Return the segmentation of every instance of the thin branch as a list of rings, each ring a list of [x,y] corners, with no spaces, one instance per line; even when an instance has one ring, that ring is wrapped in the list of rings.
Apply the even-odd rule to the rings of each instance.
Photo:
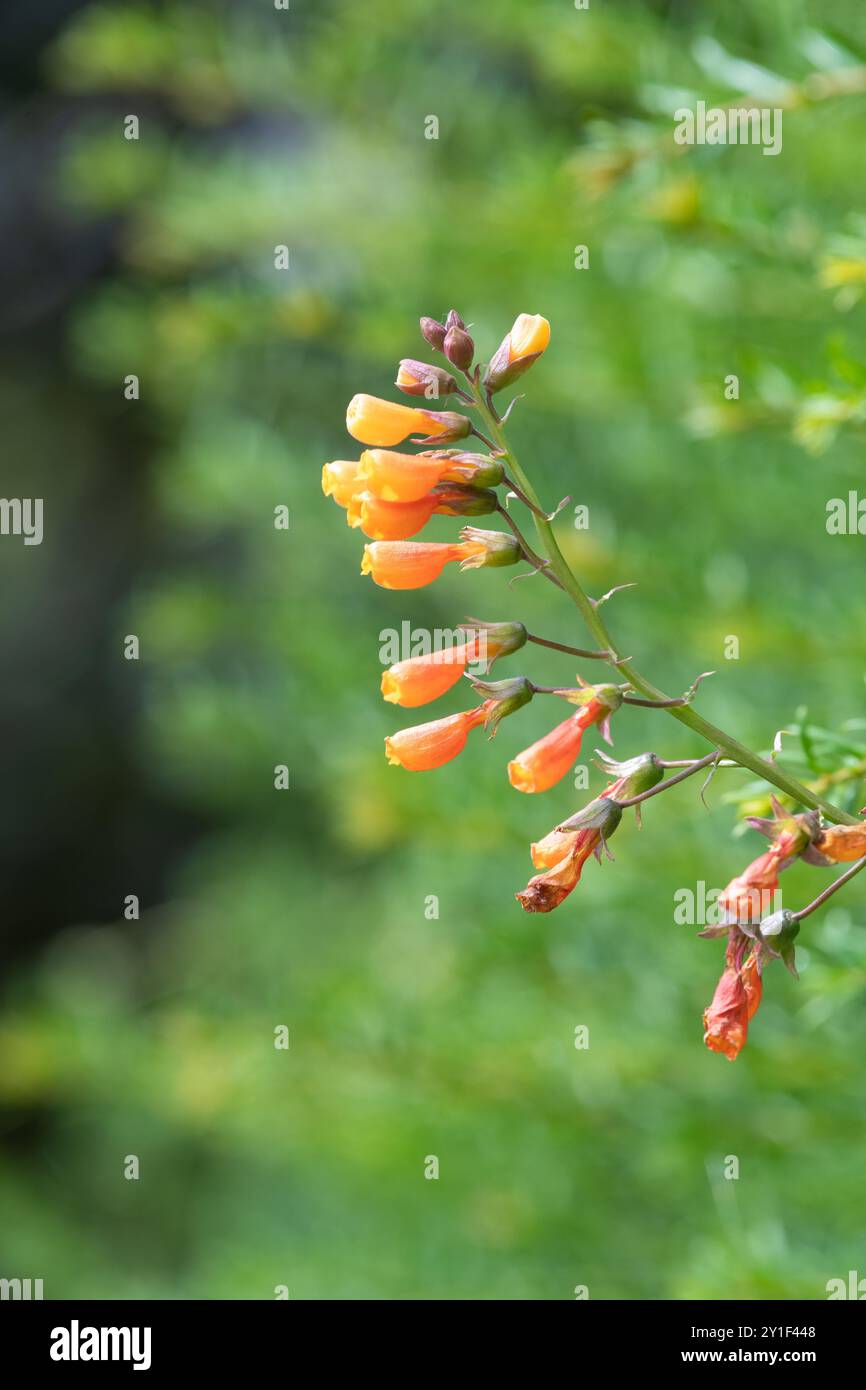
[[[801,921],[821,906],[846,883],[862,870],[866,865],[866,856],[864,856],[849,869],[841,875],[810,903],[804,908],[792,914],[795,921]]]
[[[599,659],[609,661],[614,654],[608,650],[596,651],[577,647],[542,638],[536,635],[527,632],[527,640],[541,646],[586,659]]]
[[[622,809],[633,806],[637,806],[645,800],[660,793],[681,782],[700,769],[716,761],[720,755],[719,749],[701,759],[696,760],[688,767],[673,776],[658,783],[653,787],[633,797],[621,800],[617,798],[613,798]]]

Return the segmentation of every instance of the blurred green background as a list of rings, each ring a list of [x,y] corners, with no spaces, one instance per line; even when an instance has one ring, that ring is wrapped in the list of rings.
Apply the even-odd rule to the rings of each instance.
[[[519,619],[550,638],[585,644],[579,621],[550,586],[452,570],[419,593],[386,593],[358,576],[361,540],[319,488],[323,461],[356,455],[342,421],[355,391],[391,396],[397,358],[424,355],[416,318],[458,307],[486,358],[521,311],[547,315],[554,335],[513,416],[513,442],[551,507],[566,493],[591,510],[588,532],[557,522],[564,547],[591,593],[636,580],[606,611],[623,650],[671,692],[711,668],[698,708],[759,749],[796,720],[842,732],[838,753],[808,735],[790,757],[814,777],[863,755],[863,537],[826,534],[825,503],[861,486],[866,262],[864,24],[858,0],[592,4],[403,0],[132,4],[16,3],[3,11],[2,409],[5,495],[45,497],[45,543],[0,540],[3,729],[0,1275],[44,1278],[46,1297],[272,1298],[278,1284],[300,1299],[569,1299],[580,1283],[596,1298],[823,1298],[826,1280],[866,1268],[863,1185],[866,911],[859,883],[807,925],[800,982],[773,968],[745,1051],[734,1066],[702,1047],[701,1015],[721,969],[722,947],[673,922],[676,889],[723,886],[764,844],[736,831],[744,774],[720,773],[703,808],[693,782],[650,804],[556,914],[528,917],[513,899],[531,872],[527,847],[587,798],[564,782],[542,798],[512,792],[504,765],[555,721],[540,699],[437,773],[413,776],[384,764],[385,734],[469,704],[460,688],[417,717],[380,701],[379,634],[390,627],[451,628],[466,614]],[[745,91],[785,108],[783,150],[674,147],[671,111],[700,99],[723,105]],[[617,754],[701,755],[707,747],[664,714],[631,709],[613,721]],[[496,668],[549,684],[573,681],[575,662],[534,647]],[[801,906],[827,878],[799,865],[785,879],[785,903]],[[291,768],[291,790],[274,790],[274,765]],[[129,893],[141,896],[141,920],[122,918]],[[128,633],[141,641],[139,662],[122,658]],[[857,780],[841,793],[855,809],[866,799]],[[429,537],[452,537],[456,523],[438,517]],[[126,115],[139,116],[139,141],[122,138]],[[290,270],[273,269],[277,244],[290,247]],[[723,1179],[725,1156],[740,1158],[739,1181]],[[291,509],[290,531],[273,528],[278,504]],[[439,1157],[439,1181],[424,1180],[425,1156]],[[140,1180],[122,1176],[128,1154],[140,1157]],[[276,1026],[290,1028],[290,1050],[274,1050]],[[140,400],[123,399],[130,373],[140,377]],[[741,400],[722,396],[733,372]]]

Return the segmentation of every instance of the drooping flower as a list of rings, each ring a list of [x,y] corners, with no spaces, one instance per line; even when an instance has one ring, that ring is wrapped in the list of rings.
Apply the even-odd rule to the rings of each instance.
[[[411,435],[419,436],[426,442],[448,442],[465,437],[470,432],[471,423],[467,417],[453,412],[437,412],[407,406],[364,394],[354,396],[347,409],[346,422],[349,433],[363,444],[385,447],[393,446]]]
[[[723,921],[741,924],[758,923],[767,912],[778,889],[780,872],[790,865],[809,845],[808,834],[798,823],[780,830],[770,849],[750,863],[742,873],[731,880],[719,897],[719,906],[724,914]]]
[[[423,771],[435,769],[449,762],[458,756],[465,746],[469,732],[485,722],[490,713],[493,702],[487,700],[475,709],[454,714],[438,720],[405,729],[385,739],[385,751],[388,762],[410,771]]]
[[[540,315],[520,314],[492,358],[484,377],[484,386],[491,391],[496,391],[510,384],[529,368],[546,349],[550,339],[550,322]]]
[[[461,531],[461,541],[452,543],[420,542],[411,541],[375,542],[365,546],[361,574],[370,574],[376,584],[387,589],[404,590],[424,587],[437,579],[446,564],[457,561],[462,569],[515,563],[520,556],[519,546],[514,538],[499,532],[487,532],[468,527]]]
[[[822,830],[815,844],[816,849],[827,862],[834,863],[854,861],[866,855],[866,823],[855,825],[832,825]]]
[[[346,508],[358,491],[362,490],[364,485],[360,475],[360,461],[336,460],[323,465],[322,474],[322,491],[327,496],[332,496],[338,506]]]
[[[356,493],[347,505],[347,525],[360,528],[368,538],[378,541],[409,539],[423,529],[433,514],[453,515],[480,515],[492,513],[497,507],[497,494],[490,490],[463,487],[457,483],[438,484],[432,491],[414,502],[388,502],[367,491]]]
[[[382,449],[365,450],[357,466],[357,477],[362,488],[389,502],[414,502],[428,494],[436,485],[447,481],[485,488],[497,487],[503,480],[503,464],[487,455],[447,451],[410,455]]]
[[[584,864],[593,852],[600,860],[602,850],[620,823],[622,812],[616,801],[604,796],[591,802],[569,822],[569,828],[559,827],[533,847],[533,860],[536,865],[553,863],[531,879],[525,889],[515,895],[526,912],[550,912],[561,904],[579,882]],[[562,854],[559,860],[554,859],[561,849]]]
[[[438,698],[456,683],[469,665],[485,661],[488,672],[498,657],[516,650],[526,642],[526,629],[520,622],[489,624],[474,630],[465,642],[396,663],[382,674],[381,689],[385,700],[406,707],[418,707]]]
[[[612,712],[621,702],[621,692],[614,686],[585,687],[583,706],[508,763],[508,777],[513,787],[522,792],[535,793],[546,791],[568,773],[579,755],[584,731],[593,724],[599,724],[603,729]]]
[[[712,1051],[724,1054],[730,1060],[735,1060],[747,1040],[748,1026],[760,1003],[762,991],[762,979],[757,958],[753,951],[743,962],[743,956],[749,944],[748,939],[740,933],[733,934],[726,955],[726,966],[718,983],[712,1002],[703,1013],[704,1043]]]

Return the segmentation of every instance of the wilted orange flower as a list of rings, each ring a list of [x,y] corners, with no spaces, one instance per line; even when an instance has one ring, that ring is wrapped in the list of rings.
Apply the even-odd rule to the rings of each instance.
[[[391,447],[412,435],[440,438],[444,440],[457,439],[468,434],[471,427],[469,418],[450,412],[435,412],[391,402],[365,394],[354,395],[347,410],[346,421],[348,432],[363,444]]]
[[[597,700],[591,700],[520,754],[508,764],[508,776],[511,783],[517,790],[529,793],[543,792],[554,785],[569,772],[579,755],[584,731],[610,713],[609,706]]]
[[[388,762],[412,771],[434,770],[454,759],[464,748],[469,732],[486,720],[495,702],[485,701],[477,708],[403,730],[385,739],[385,750]]]
[[[509,333],[499,346],[486,371],[484,381],[488,389],[495,391],[509,384],[518,377],[545,351],[550,339],[550,322],[540,315],[520,314],[515,321]]]
[[[601,854],[601,848],[615,831],[620,823],[622,811],[615,801],[603,796],[592,801],[574,817],[575,828],[558,827],[531,848],[535,867],[545,866],[545,871],[536,875],[516,897],[527,912],[548,912],[556,908],[571,892],[580,880],[583,866],[592,853]]]
[[[723,1054],[730,1060],[734,1060],[746,1042],[749,1022],[759,1007],[762,991],[762,980],[755,955],[751,954],[741,967],[736,965],[736,952],[739,947],[728,949],[727,963],[717,986],[712,1002],[703,1014],[704,1042],[710,1050]]]
[[[347,507],[357,491],[363,490],[363,482],[360,475],[360,461],[336,460],[323,465],[322,474],[322,491],[327,496],[332,496],[337,504],[343,508]]]
[[[768,851],[756,859],[739,875],[730,882],[720,895],[719,905],[728,915],[729,920],[746,924],[760,921],[769,909],[774,895],[778,889],[779,872],[793,856],[799,853],[805,843],[802,834],[795,830],[784,830]]]
[[[857,860],[866,854],[866,824],[849,826],[843,825],[834,825],[822,830],[815,847],[830,862],[845,862]]]

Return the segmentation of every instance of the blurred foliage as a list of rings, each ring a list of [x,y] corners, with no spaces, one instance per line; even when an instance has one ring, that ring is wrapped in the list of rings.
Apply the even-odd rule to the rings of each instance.
[[[862,411],[864,93],[819,93],[809,79],[861,63],[862,9],[852,0],[753,0],[736,7],[639,0],[579,12],[560,0],[469,6],[448,0],[293,0],[291,4],[85,4],[45,54],[45,96],[66,111],[53,198],[60,217],[112,230],[115,260],[72,305],[63,325],[67,369],[112,440],[112,409],[140,439],[148,462],[141,512],[153,560],[114,615],[113,652],[128,631],[141,639],[131,796],[154,796],[209,825],[176,859],[165,901],[153,902],[143,850],[140,922],[71,922],[8,979],[0,1037],[6,1148],[0,1176],[4,1271],[45,1277],[47,1296],[266,1297],[286,1283],[293,1298],[566,1299],[582,1283],[594,1298],[813,1298],[862,1260],[860,1132],[866,1101],[866,913],[856,884],[803,930],[800,983],[771,970],[746,1051],[733,1067],[701,1046],[701,1016],[722,965],[719,947],[673,925],[673,892],[685,885],[722,886],[763,843],[731,837],[732,806],[761,792],[738,772],[719,772],[703,808],[691,781],[647,806],[642,833],[624,823],[611,864],[589,865],[577,893],[551,917],[525,917],[512,897],[531,872],[527,847],[584,799],[563,784],[539,803],[508,788],[504,764],[553,722],[541,699],[438,773],[414,778],[384,765],[382,736],[412,719],[378,700],[380,632],[390,627],[451,628],[467,611],[582,644],[573,613],[538,581],[509,588],[499,573],[451,574],[419,594],[385,593],[359,577],[360,542],[318,487],[321,462],[347,454],[342,411],[356,390],[390,396],[396,359],[420,353],[416,317],[458,307],[488,355],[520,310],[549,316],[554,337],[513,415],[514,443],[551,507],[566,493],[591,509],[588,533],[559,524],[563,546],[592,593],[637,579],[607,610],[621,648],[671,691],[714,668],[697,701],[706,716],[760,748],[786,727],[782,756],[811,779],[864,759],[861,538],[827,535],[825,502],[860,486]],[[699,97],[722,103],[756,87],[785,105],[783,151],[674,146],[670,110]],[[631,708],[613,722],[617,753],[687,757],[707,750],[665,715]],[[552,684],[574,679],[571,659],[534,648],[499,668]],[[817,868],[786,873],[785,903],[798,906],[827,881]],[[65,439],[63,414],[43,423],[61,499]],[[123,1181],[123,1156],[140,1155],[141,1181]],[[140,376],[141,401],[121,401],[127,374]],[[277,763],[291,767],[291,791],[272,788]],[[126,114],[140,116],[140,140],[122,139]],[[290,532],[272,526],[278,504],[291,507]],[[740,376],[741,400],[723,399],[728,374]],[[290,247],[290,271],[273,269],[278,244]],[[721,1176],[729,1154],[740,1157],[739,1182]],[[576,1025],[589,1025],[591,1048],[574,1050]],[[273,1048],[277,1025],[289,1025],[290,1051]],[[441,1162],[440,1181],[423,1180],[428,1154]],[[740,660],[722,658],[727,635],[739,637]],[[437,517],[430,536],[451,537],[454,523]],[[439,140],[423,138],[428,114],[439,116]],[[573,268],[577,245],[589,247],[589,270]],[[38,563],[58,561],[49,535]],[[119,487],[129,462],[115,446]]]

